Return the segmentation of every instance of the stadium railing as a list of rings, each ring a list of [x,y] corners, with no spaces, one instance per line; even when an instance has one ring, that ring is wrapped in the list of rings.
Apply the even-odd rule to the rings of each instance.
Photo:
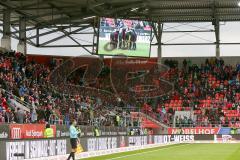
[[[236,127],[236,128],[240,127],[240,121],[234,121],[234,123],[225,123],[225,124],[220,121],[215,121],[210,123],[208,122],[209,123],[201,122],[195,122],[188,124],[190,123],[179,123],[175,124],[176,129],[177,128],[192,127],[190,128],[195,127]],[[174,125],[172,122],[171,124],[170,122],[169,127],[174,127]]]
[[[20,98],[16,96],[2,88],[0,88],[0,90],[2,90],[5,94],[6,92],[7,96],[11,99],[9,100],[13,100],[17,102],[18,103],[13,103],[15,102],[11,101],[15,106],[12,106],[17,108],[18,108],[18,107],[28,111],[31,111],[29,110],[33,107],[32,106],[31,104],[21,100]],[[23,105],[21,106],[17,106],[18,105]]]
[[[64,115],[62,116],[60,117],[62,118],[57,117],[55,114],[51,114],[48,121],[50,125],[51,124],[54,125],[52,124],[63,125],[67,125],[71,122],[66,120]]]

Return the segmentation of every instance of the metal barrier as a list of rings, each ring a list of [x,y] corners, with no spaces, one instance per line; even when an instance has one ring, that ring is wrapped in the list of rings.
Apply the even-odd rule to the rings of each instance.
[[[65,122],[64,119],[65,121],[65,116],[64,115],[60,116],[62,117],[60,118],[54,114],[51,114],[49,118],[48,123],[54,125],[64,125],[68,124],[63,122]]]
[[[20,98],[16,96],[2,88],[0,88],[0,90],[1,90],[8,95],[8,97],[12,98],[18,103],[27,108],[27,109],[29,112],[32,107],[32,105],[31,104],[21,100]]]

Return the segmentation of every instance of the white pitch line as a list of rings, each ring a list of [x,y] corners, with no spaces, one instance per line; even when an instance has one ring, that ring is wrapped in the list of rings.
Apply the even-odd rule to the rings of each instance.
[[[155,152],[161,150],[169,149],[174,148],[180,147],[188,145],[191,145],[189,144],[184,144],[186,145],[181,145],[164,148],[161,148],[149,151],[138,153],[128,155],[124,156],[117,157],[108,159],[104,159],[107,160],[113,160],[123,158],[134,156],[139,155],[150,153]]]

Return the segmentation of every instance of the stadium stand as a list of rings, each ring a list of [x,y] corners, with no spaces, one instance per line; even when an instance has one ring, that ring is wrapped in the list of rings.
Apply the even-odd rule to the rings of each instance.
[[[239,102],[239,88],[240,90],[239,81],[240,76],[239,71],[239,65],[235,66],[228,65],[224,65],[224,61],[222,59],[218,60],[218,59],[213,58],[208,60],[200,66],[195,65],[190,63],[192,61],[183,60],[183,68],[179,69],[174,61],[165,61],[165,64],[169,65],[171,68],[168,72],[168,79],[174,81],[174,91],[168,96],[162,97],[166,99],[160,104],[156,112],[163,114],[166,112],[168,114],[172,114],[176,111],[188,111],[193,110],[196,117],[194,120],[190,120],[183,117],[177,117],[177,126],[203,126],[207,127],[222,126],[228,126],[235,127],[239,126],[239,113],[240,109]]]
[[[0,123],[10,123],[14,122],[19,123],[44,123],[47,121],[53,124],[67,124],[71,118],[76,118],[80,124],[89,125],[102,125],[111,126],[116,125],[116,116],[120,115],[122,120],[127,118],[130,119],[128,112],[121,108],[117,107],[117,103],[109,98],[106,99],[107,95],[103,95],[101,91],[95,90],[90,91],[84,90],[84,87],[78,86],[77,90],[80,91],[78,95],[70,95],[70,91],[76,89],[76,85],[72,84],[66,88],[61,88],[60,91],[67,90],[68,94],[60,94],[59,90],[52,86],[49,82],[49,75],[56,67],[54,61],[47,66],[31,61],[27,61],[25,56],[17,52],[8,52],[1,55],[0,75],[1,87],[1,92]],[[183,60],[183,68],[178,68],[178,64],[174,61],[170,61],[166,60],[165,62],[170,68],[164,75],[167,80],[174,82],[174,89],[170,94],[159,97],[156,107],[150,103],[140,103],[141,111],[165,124],[172,125],[175,111],[190,111],[194,112],[194,118],[189,118],[181,116],[175,118],[176,127],[201,126],[207,127],[222,126],[239,127],[240,103],[240,66],[225,65],[223,60],[213,59],[209,59],[199,67],[199,66],[191,64],[191,61]],[[11,103],[11,99],[18,99],[25,106],[31,107],[30,110],[23,109]],[[129,104],[132,112],[136,104]],[[130,125],[122,121],[120,125]]]
[[[104,101],[97,97],[93,97],[95,94],[88,93],[82,86],[81,93],[85,92],[85,95],[80,95],[60,94],[49,82],[49,74],[56,66],[53,62],[47,66],[31,61],[27,61],[25,56],[17,52],[7,52],[9,53],[0,54],[1,58],[0,72],[1,90],[0,123],[44,123],[48,122],[52,124],[68,124],[71,118],[77,119],[79,124],[86,125],[101,125],[112,126],[116,125],[115,120],[117,115],[121,117],[121,123],[118,125],[124,125],[122,119],[123,121],[123,114],[126,122],[127,113],[120,109],[114,107],[111,111],[105,107]],[[25,106],[27,106],[31,109],[24,109],[12,104],[10,100],[14,98],[19,100],[19,102]],[[74,88],[67,88],[68,91]]]

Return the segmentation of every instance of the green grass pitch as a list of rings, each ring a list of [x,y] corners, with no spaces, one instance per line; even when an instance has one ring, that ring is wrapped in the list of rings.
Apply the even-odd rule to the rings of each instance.
[[[136,151],[121,153],[110,155],[92,158],[88,158],[84,160],[240,160],[240,144],[179,144],[177,145],[173,145],[162,147],[148,149]]]
[[[149,52],[150,48],[150,42],[149,44],[145,43],[137,43],[137,49],[135,50],[127,50],[115,49],[112,51],[108,51],[104,50],[104,45],[110,41],[99,40],[99,43],[98,54],[103,55],[122,55],[138,57],[149,57],[150,51]]]

